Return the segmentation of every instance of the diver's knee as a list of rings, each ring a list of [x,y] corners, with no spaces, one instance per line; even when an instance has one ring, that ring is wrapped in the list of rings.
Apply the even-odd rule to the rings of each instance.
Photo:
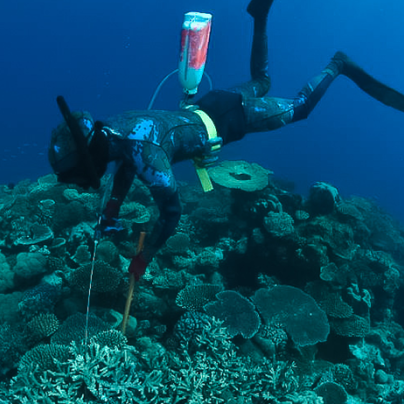
[[[250,95],[250,96],[258,98],[264,97],[268,92],[271,86],[271,80],[269,76],[267,75],[262,75],[254,77],[253,77],[251,81],[250,82],[251,87],[253,90],[253,94]]]
[[[302,120],[307,119],[311,111],[311,110],[307,102],[307,99],[301,98],[299,98],[293,101],[293,110],[294,112],[292,122],[296,122]]]

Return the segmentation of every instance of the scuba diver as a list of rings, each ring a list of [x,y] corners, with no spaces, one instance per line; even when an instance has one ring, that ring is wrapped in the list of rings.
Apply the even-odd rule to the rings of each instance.
[[[226,90],[213,90],[193,103],[193,107],[174,111],[130,111],[102,121],[94,121],[88,112],[71,113],[62,97],[58,97],[58,103],[66,121],[53,130],[49,152],[49,161],[60,182],[75,184],[85,189],[92,188],[97,189],[109,163],[115,162],[118,167],[114,175],[112,193],[103,212],[101,224],[104,235],[119,230],[119,211],[135,177],[139,178],[150,190],[160,214],[151,234],[148,238],[142,253],[136,256],[130,270],[138,280],[157,251],[173,233],[181,217],[181,208],[177,184],[172,171],[172,164],[189,159],[198,159],[200,167],[207,166],[216,160],[219,143],[223,145],[242,139],[247,133],[271,131],[300,120],[307,118],[333,81],[340,75],[348,77],[361,89],[377,100],[404,113],[404,95],[374,79],[342,52],[337,52],[324,69],[304,86],[294,99],[266,97],[271,83],[268,71],[267,17],[273,0],[251,0],[247,8],[254,21],[254,28],[250,64],[251,80],[243,84]],[[218,134],[214,137],[210,136],[212,130]]]

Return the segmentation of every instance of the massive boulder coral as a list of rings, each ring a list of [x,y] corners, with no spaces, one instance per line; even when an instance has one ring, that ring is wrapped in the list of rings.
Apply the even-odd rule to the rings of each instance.
[[[38,281],[42,276],[46,274],[48,270],[47,263],[47,258],[45,255],[36,252],[32,253],[28,252],[28,253],[23,252],[17,255],[17,262],[13,269],[15,276],[15,282],[18,284],[32,284]]]
[[[5,255],[0,253],[0,293],[4,293],[4,292],[13,288],[14,286],[14,274],[10,267],[10,266],[7,261]]]
[[[281,238],[292,235],[295,231],[293,224],[294,224],[294,220],[290,215],[285,212],[269,212],[264,219],[264,227],[270,235],[277,238]]]

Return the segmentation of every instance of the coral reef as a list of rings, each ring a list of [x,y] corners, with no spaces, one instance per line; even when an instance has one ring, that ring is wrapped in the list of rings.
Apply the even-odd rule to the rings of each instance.
[[[158,214],[150,193],[139,181],[135,180],[121,209],[122,231],[94,242],[96,218],[109,179],[103,178],[100,191],[84,191],[77,187],[58,184],[55,176],[49,175],[34,181],[22,181],[13,188],[0,185],[0,403],[93,403],[242,404],[401,403],[404,397],[404,306],[403,301],[404,231],[398,223],[372,201],[355,196],[344,200],[332,184],[317,182],[306,199],[272,178],[270,171],[249,162],[225,162],[209,170],[216,185],[214,191],[205,194],[198,188],[185,183],[179,185],[183,214],[176,232],[154,258],[140,281],[136,283],[126,336],[120,331],[128,288],[128,278],[125,273],[134,254],[139,231],[150,228]]]

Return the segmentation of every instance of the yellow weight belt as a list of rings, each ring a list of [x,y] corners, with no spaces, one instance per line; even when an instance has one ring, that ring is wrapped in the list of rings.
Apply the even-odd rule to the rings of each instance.
[[[196,172],[199,178],[204,192],[207,192],[213,190],[213,186],[208,173],[206,167],[200,165],[201,159],[197,157],[193,159]],[[208,136],[209,140],[217,138],[217,131],[215,126],[212,120],[203,110],[199,110],[192,111],[197,114],[201,119],[206,129]],[[212,150],[215,151],[219,150],[221,146],[219,144],[212,146]]]

